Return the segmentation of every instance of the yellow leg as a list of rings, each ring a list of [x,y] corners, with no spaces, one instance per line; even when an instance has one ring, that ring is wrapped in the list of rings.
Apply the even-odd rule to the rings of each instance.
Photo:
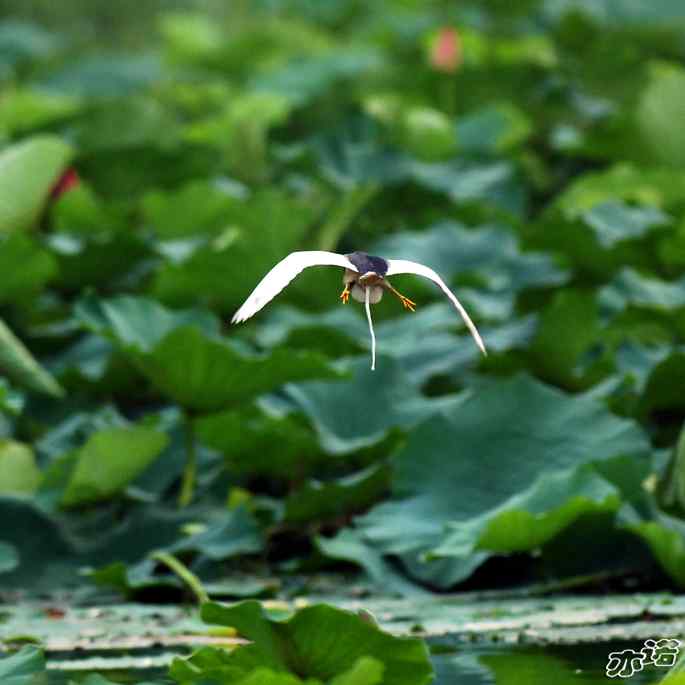
[[[340,300],[341,299],[343,304],[347,304],[349,302],[350,294],[350,290],[347,284],[346,283],[345,287],[340,296]]]
[[[399,298],[404,308],[414,312],[416,308],[416,303],[411,300],[400,293],[391,285],[387,281],[383,284],[395,295]]]

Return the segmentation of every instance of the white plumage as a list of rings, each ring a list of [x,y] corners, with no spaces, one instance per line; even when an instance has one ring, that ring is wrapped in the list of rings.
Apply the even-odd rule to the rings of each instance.
[[[357,272],[356,267],[343,255],[325,251],[301,251],[292,253],[275,265],[262,279],[244,303],[233,316],[231,323],[240,323],[250,318],[260,310],[277,295],[300,273],[306,268],[316,266],[337,266]]]
[[[450,300],[460,314],[482,353],[487,354],[483,341],[475,325],[458,299],[447,286],[439,275],[432,269],[422,264],[406,260],[387,260],[389,266],[386,276],[401,274],[412,274],[422,276],[431,280],[439,286],[444,293]]]
[[[357,300],[364,302],[372,337],[372,370],[375,366],[375,343],[369,305],[379,301],[384,290],[390,291],[400,299],[404,307],[413,310],[415,304],[402,295],[386,280],[387,276],[402,274],[412,274],[424,277],[434,282],[450,300],[461,316],[482,353],[486,354],[485,345],[476,327],[459,301],[436,272],[428,266],[407,260],[384,259],[370,256],[360,252],[345,255],[324,251],[298,251],[290,254],[272,268],[263,278],[244,303],[233,316],[232,323],[242,322],[253,316],[278,294],[301,272],[306,268],[316,266],[336,266],[344,269],[343,280],[345,287],[341,299],[346,303],[351,295]]]

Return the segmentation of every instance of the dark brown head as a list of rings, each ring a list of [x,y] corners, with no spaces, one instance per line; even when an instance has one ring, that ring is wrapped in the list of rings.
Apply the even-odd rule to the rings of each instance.
[[[381,257],[368,255],[368,253],[358,251],[345,255],[349,260],[358,270],[360,277],[369,272],[377,274],[381,278],[387,273],[388,267],[387,261]]]

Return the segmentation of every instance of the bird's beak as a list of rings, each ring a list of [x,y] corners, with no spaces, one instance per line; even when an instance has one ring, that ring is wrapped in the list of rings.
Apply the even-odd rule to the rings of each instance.
[[[367,272],[358,278],[358,283],[365,287],[377,284],[384,279],[375,272]]]

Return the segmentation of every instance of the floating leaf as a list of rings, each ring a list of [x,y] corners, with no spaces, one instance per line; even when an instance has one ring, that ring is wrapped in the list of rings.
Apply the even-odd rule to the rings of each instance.
[[[41,650],[33,646],[25,646],[17,653],[0,659],[0,679],[4,685],[42,685],[47,683],[47,675],[45,657]]]
[[[286,621],[275,621],[269,618],[257,601],[247,601],[230,607],[210,603],[203,605],[202,614],[204,622],[235,627],[239,634],[252,642],[250,646],[236,648],[232,653],[211,649],[201,650],[186,663],[177,660],[172,666],[171,675],[180,682],[201,682],[206,672],[210,677],[220,675],[229,682],[248,675],[255,669],[266,668],[285,673],[295,673],[304,677],[328,681],[332,678],[335,684],[352,682],[350,671],[374,677],[370,680],[364,678],[360,683],[374,683],[378,667],[372,667],[369,657],[383,666],[383,683],[390,685],[421,685],[431,680],[432,670],[425,645],[420,639],[393,637],[365,621],[356,614],[321,604],[302,609]]]

